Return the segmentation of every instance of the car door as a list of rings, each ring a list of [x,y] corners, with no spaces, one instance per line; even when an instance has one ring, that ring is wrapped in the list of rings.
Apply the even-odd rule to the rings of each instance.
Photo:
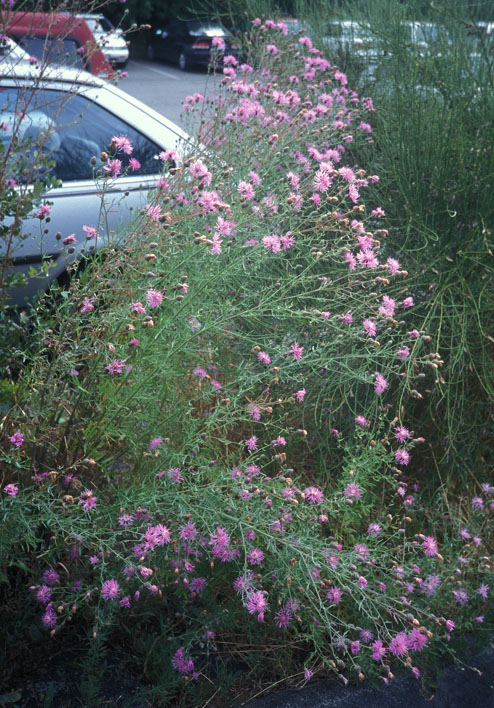
[[[135,102],[122,98],[123,93],[112,87],[82,88],[75,96],[69,93],[70,86],[53,84],[33,91],[30,87],[12,83],[0,89],[2,109],[0,121],[7,122],[24,110],[24,116],[20,131],[31,150],[37,145],[55,163],[54,174],[63,181],[63,185],[46,193],[45,199],[53,202],[48,222],[33,217],[24,221],[21,231],[27,236],[17,244],[12,255],[14,270],[28,276],[28,286],[14,289],[10,294],[12,304],[21,305],[26,297],[29,301],[39,289],[44,289],[67,268],[67,263],[79,256],[107,243],[118,243],[124,236],[133,218],[148,201],[148,192],[155,184],[162,164],[158,156],[161,149],[176,148],[183,132],[171,129],[164,118],[162,122]],[[121,162],[121,174],[112,177],[107,164],[101,161],[101,152],[108,149],[114,136],[127,136],[132,146],[132,153],[119,152],[113,157]],[[102,194],[103,180],[95,177],[98,172],[109,177]],[[42,274],[43,262],[50,262],[50,271]],[[140,168],[133,170],[131,158],[139,160]],[[98,239],[88,238],[93,228],[98,231]],[[27,96],[31,96],[29,106],[22,105]],[[119,115],[126,115],[125,123]],[[34,270],[40,274],[33,277]]]

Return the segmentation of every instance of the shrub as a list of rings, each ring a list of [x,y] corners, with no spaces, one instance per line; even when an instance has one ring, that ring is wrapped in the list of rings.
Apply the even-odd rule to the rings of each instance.
[[[38,624],[56,641],[69,631],[88,633],[93,647],[119,633],[145,661],[142,672],[172,701],[188,686],[195,705],[213,680],[220,683],[234,656],[253,666],[261,646],[272,678],[292,672],[301,682],[317,672],[333,671],[344,681],[376,675],[390,681],[394,664],[403,664],[420,676],[421,653],[443,651],[456,631],[467,632],[487,621],[494,487],[480,479],[473,498],[450,501],[442,489],[432,505],[407,469],[420,454],[423,430],[409,430],[407,408],[439,384],[440,355],[431,349],[430,335],[414,326],[414,293],[407,287],[407,274],[386,244],[384,209],[365,205],[379,178],[360,169],[351,156],[372,137],[373,102],[348,89],[346,76],[321,56],[307,36],[289,37],[282,22],[255,20],[249,38],[250,55],[243,65],[225,57],[214,97],[189,96],[183,110],[201,115],[201,145],[163,177],[124,249],[110,250],[77,280],[55,309],[38,308],[40,344],[19,375],[12,407],[3,419],[2,558],[9,609],[25,606],[26,625],[35,605]]]

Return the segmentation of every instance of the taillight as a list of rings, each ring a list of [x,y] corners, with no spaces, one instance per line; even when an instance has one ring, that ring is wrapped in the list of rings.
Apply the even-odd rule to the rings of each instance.
[[[191,46],[195,49],[208,49],[209,47],[210,46],[208,41],[202,41],[198,40],[194,42],[195,43]]]

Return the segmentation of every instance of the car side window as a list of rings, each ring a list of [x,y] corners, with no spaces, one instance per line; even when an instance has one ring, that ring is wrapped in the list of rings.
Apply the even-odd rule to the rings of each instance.
[[[158,154],[162,149],[141,133],[104,108],[83,96],[55,90],[45,89],[34,92],[17,88],[0,89],[0,121],[12,125],[8,135],[14,135],[25,143],[39,145],[50,161],[54,161],[53,174],[63,181],[94,179],[93,170],[103,167],[100,156],[103,151],[108,151],[113,137],[126,136],[130,141],[133,148],[131,155],[121,152],[115,157],[121,161],[121,173],[128,169],[131,175],[135,167],[136,175],[157,174],[160,170]],[[17,128],[13,123],[21,110],[24,116]],[[130,158],[137,160],[140,164],[138,170]],[[96,157],[96,167],[91,162]]]

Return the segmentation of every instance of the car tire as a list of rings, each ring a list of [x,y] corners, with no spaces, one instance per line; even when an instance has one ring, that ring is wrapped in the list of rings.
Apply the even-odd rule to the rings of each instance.
[[[118,64],[118,69],[123,70],[127,67],[128,60],[125,61]]]
[[[155,61],[156,58],[154,48],[151,46],[153,45],[148,45],[146,49],[146,56],[149,61]]]
[[[190,65],[190,63],[185,53],[181,52],[178,59],[178,63],[180,70],[185,72],[189,69]]]

